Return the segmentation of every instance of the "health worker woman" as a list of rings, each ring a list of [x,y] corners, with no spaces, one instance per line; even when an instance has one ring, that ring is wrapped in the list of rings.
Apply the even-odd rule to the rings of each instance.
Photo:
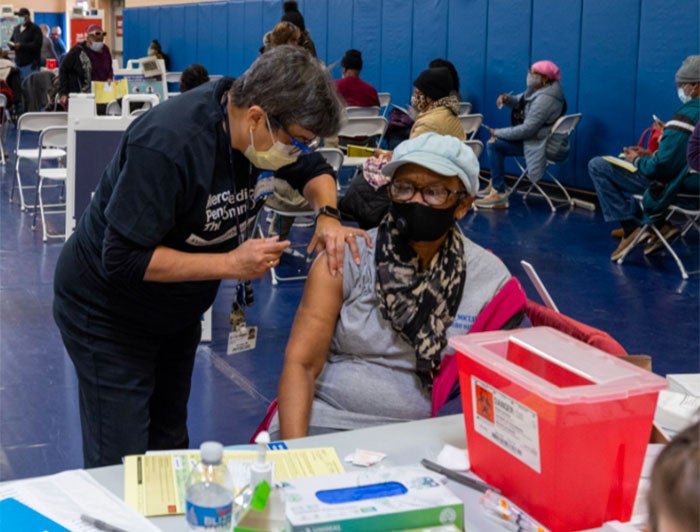
[[[129,126],[112,161],[108,165],[90,204],[61,253],[55,275],[54,316],[78,377],[85,468],[120,463],[122,456],[154,449],[188,448],[187,411],[195,353],[201,336],[200,317],[213,302],[221,279],[252,280],[260,277],[277,264],[289,241],[250,238],[255,215],[272,180],[260,178],[260,169],[270,170],[302,192],[317,212],[317,225],[309,249],[327,250],[330,272],[335,275],[342,266],[346,240],[356,261],[360,258],[354,236],[367,236],[364,232],[340,226],[336,208],[336,188],[332,170],[318,153],[312,153],[320,137],[336,134],[344,109],[322,64],[300,47],[282,46],[263,54],[240,78],[207,83],[150,109]]]

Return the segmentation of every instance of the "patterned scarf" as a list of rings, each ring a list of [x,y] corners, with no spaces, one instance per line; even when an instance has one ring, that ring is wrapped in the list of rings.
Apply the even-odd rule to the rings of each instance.
[[[399,231],[390,212],[384,218],[378,227],[375,257],[377,270],[376,286],[381,314],[404,339],[414,347],[416,356],[416,372],[424,386],[431,387],[435,370],[439,365],[442,352],[447,343],[446,332],[454,320],[462,297],[466,276],[466,264],[463,241],[456,225],[451,228],[445,241],[425,272],[421,270],[419,257]]]
[[[445,107],[449,109],[454,115],[459,115],[460,103],[459,98],[455,94],[451,94],[447,96],[434,101],[430,105],[428,109],[434,109],[440,107]]]

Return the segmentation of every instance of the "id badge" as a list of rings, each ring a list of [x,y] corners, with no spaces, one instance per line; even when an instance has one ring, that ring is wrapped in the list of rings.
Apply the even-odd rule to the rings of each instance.
[[[274,174],[270,171],[261,172],[256,183],[254,191],[254,199],[256,203],[260,201],[273,194],[274,190]]]
[[[227,350],[227,355],[230,355],[254,349],[256,347],[257,335],[257,326],[243,326],[229,332]]]

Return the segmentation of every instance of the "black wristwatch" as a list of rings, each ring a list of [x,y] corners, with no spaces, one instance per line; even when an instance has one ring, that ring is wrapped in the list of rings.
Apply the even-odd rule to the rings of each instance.
[[[336,208],[331,206],[324,206],[317,210],[315,214],[316,221],[320,215],[326,215],[334,218],[341,222],[341,215],[340,211]]]

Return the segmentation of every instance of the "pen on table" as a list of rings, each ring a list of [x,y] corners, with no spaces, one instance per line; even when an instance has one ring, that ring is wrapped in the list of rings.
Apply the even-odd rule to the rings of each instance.
[[[443,467],[436,463],[426,459],[422,459],[421,464],[426,468],[441,474],[456,482],[471,488],[483,492],[489,490],[500,493],[500,490],[481,481],[472,478],[452,470]]]
[[[85,514],[81,514],[80,518],[83,522],[87,523],[100,530],[107,532],[128,532],[128,531],[105,522],[101,520]]]

